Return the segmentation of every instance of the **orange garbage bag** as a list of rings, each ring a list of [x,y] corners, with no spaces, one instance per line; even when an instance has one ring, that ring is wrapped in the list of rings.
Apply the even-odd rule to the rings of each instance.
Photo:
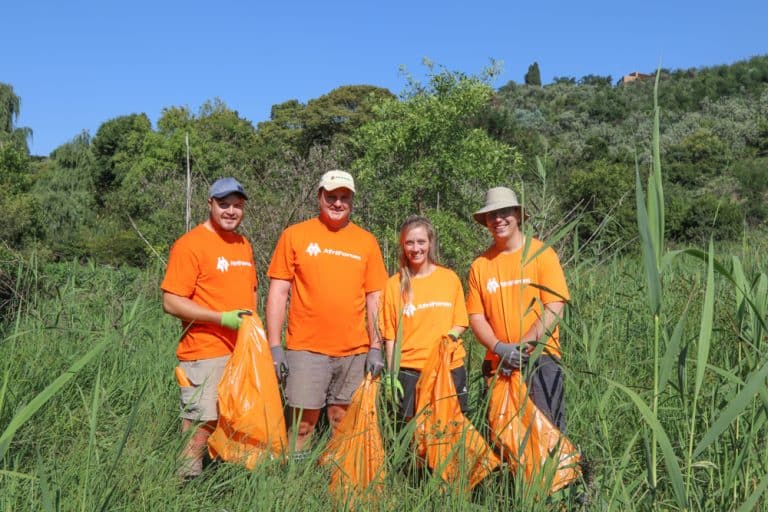
[[[416,426],[415,435],[417,454],[425,460],[430,469],[436,472],[449,484],[464,478],[465,491],[474,487],[499,465],[500,461],[480,434],[461,410],[450,368],[453,355],[459,344],[448,337],[443,337],[432,351],[422,371],[416,386]]]
[[[501,451],[503,456],[516,474],[522,474],[526,482],[536,486],[540,486],[552,493],[575,481],[580,475],[579,461],[581,456],[573,445],[549,420],[535,405],[528,395],[528,390],[520,371],[515,369],[509,377],[498,374],[492,388],[488,413],[492,441]]]
[[[380,382],[378,378],[374,379],[368,374],[353,395],[345,416],[339,424],[328,443],[320,460],[321,464],[330,468],[331,475],[329,488],[333,496],[341,503],[353,504],[366,494],[368,498],[374,497],[381,491],[384,475],[384,460],[385,454],[379,426],[376,405],[376,397]]]
[[[211,457],[219,457],[226,461],[239,462],[251,469],[264,457],[282,456],[287,445],[287,438],[282,403],[269,347],[261,320],[255,314],[243,318],[233,353],[225,369],[218,387],[219,418],[216,429],[209,438],[208,447]]]

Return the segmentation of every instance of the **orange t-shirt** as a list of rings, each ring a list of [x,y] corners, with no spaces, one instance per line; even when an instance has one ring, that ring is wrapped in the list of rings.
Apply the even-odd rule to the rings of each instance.
[[[268,277],[292,282],[286,341],[287,348],[293,350],[305,350],[336,357],[367,352],[370,343],[366,325],[366,294],[384,289],[387,276],[379,246],[373,235],[352,223],[337,231],[329,230],[317,217],[286,228],[278,241],[268,271]]]
[[[402,318],[401,367],[419,370],[423,368],[431,351],[440,340],[454,325],[465,327],[469,324],[462,286],[457,275],[447,268],[438,265],[430,275],[410,279],[414,300],[403,305],[399,272],[390,277],[386,285],[379,318],[380,328],[384,339],[395,341],[397,336],[398,324]],[[460,345],[454,353],[451,369],[462,366],[465,355],[464,345]]]
[[[237,309],[247,309],[256,312],[255,295],[257,280],[252,248],[247,239],[237,233],[216,233],[200,224],[179,238],[171,248],[167,269],[161,287],[165,292],[188,298],[200,305],[215,311],[227,311]],[[194,360],[211,358],[231,354],[236,342],[237,332],[219,325],[208,323],[182,323],[183,331],[176,354],[179,360]]]
[[[556,253],[551,247],[542,250],[543,242],[532,238],[530,246],[511,253],[500,252],[493,246],[472,262],[470,269],[468,287],[467,309],[469,314],[483,314],[490,324],[499,340],[517,343],[539,317],[545,304],[556,302],[567,302],[570,298],[563,271]],[[547,342],[546,350],[554,355],[559,356],[559,332],[556,327]],[[495,362],[499,358],[489,350],[485,358]],[[523,257],[527,262],[523,266]]]

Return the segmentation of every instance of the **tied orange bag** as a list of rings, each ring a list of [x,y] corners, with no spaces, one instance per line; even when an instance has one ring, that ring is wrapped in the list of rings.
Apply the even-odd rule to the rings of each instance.
[[[331,475],[329,488],[332,494],[339,502],[353,504],[367,493],[373,498],[381,491],[384,475],[384,449],[379,427],[376,406],[376,397],[380,383],[378,379],[373,379],[369,373],[353,395],[345,416],[330,439],[320,460],[322,464],[330,467]]]
[[[252,469],[262,457],[282,456],[287,445],[287,437],[283,409],[270,351],[261,320],[255,315],[244,317],[239,329],[235,349],[225,369],[218,388],[219,419],[215,430],[207,441],[211,457],[220,457],[225,460],[244,464],[248,469]]]
[[[418,455],[423,458],[431,469],[438,472],[445,482],[454,483],[465,474],[468,490],[475,486],[499,465],[500,461],[482,437],[461,410],[450,368],[453,355],[459,344],[448,337],[443,337],[432,351],[422,371],[416,386],[416,447]]]
[[[515,370],[509,377],[498,374],[492,388],[488,414],[492,439],[516,474],[522,474],[526,482],[536,485],[542,485],[552,493],[575,481],[580,475],[579,461],[581,456],[573,445],[548,419],[535,405],[528,395],[528,389],[519,370]]]

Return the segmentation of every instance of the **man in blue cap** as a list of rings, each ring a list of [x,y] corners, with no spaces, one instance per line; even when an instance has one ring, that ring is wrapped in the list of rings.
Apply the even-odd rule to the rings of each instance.
[[[215,427],[218,418],[217,387],[235,345],[243,315],[255,311],[257,279],[252,247],[246,238],[236,232],[243,219],[243,211],[247,196],[242,185],[234,178],[228,177],[214,181],[209,191],[209,218],[179,238],[171,248],[166,274],[162,283],[164,311],[181,320],[182,333],[176,353],[179,360],[176,374],[180,389],[182,432],[189,436],[189,429],[194,429],[180,457],[179,476],[185,480],[200,475],[208,438]]]

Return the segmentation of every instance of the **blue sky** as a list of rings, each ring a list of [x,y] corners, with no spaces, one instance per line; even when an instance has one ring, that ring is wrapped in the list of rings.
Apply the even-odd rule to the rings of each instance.
[[[207,2],[166,0],[146,1],[25,1],[0,4],[0,82],[10,83],[23,102],[17,125],[33,129],[32,154],[44,155],[87,129],[93,136],[102,122],[121,115],[144,111],[155,123],[165,106],[189,106],[195,113],[204,101],[217,97],[255,124],[268,118],[271,106],[293,98],[306,102],[342,85],[372,84],[400,93],[406,84],[399,68],[404,65],[416,78],[424,76],[423,58],[452,70],[477,74],[493,59],[503,62],[503,72],[494,85],[498,88],[510,80],[521,82],[529,65],[537,60],[545,84],[555,76],[612,75],[615,80],[631,70],[651,71],[659,64],[672,69],[725,64],[768,53],[768,2],[763,0],[634,2],[589,0],[562,2],[473,1],[452,4],[444,1],[392,0],[388,2],[344,1]]]

